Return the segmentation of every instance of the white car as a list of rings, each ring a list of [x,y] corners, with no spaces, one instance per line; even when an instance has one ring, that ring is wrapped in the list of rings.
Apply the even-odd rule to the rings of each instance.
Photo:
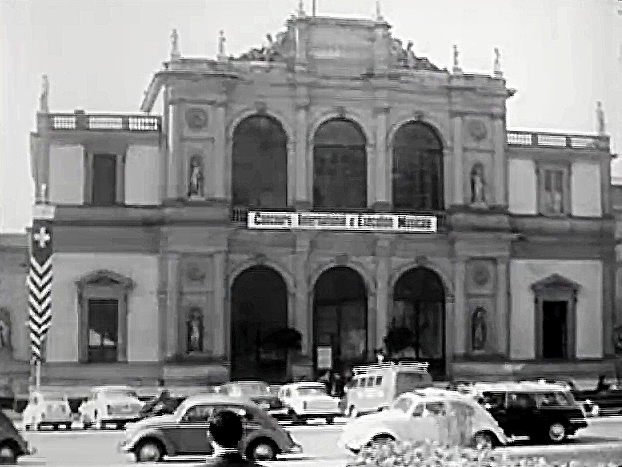
[[[144,404],[138,397],[136,391],[129,387],[125,386],[101,386],[93,388],[88,400],[82,403],[78,410],[80,414],[80,419],[85,429],[93,427],[100,429],[104,428],[108,424],[114,424],[117,428],[121,428],[125,427],[126,423],[139,420],[139,413]]]
[[[342,415],[339,405],[340,399],[336,397],[332,397],[327,394],[325,385],[321,383],[307,382],[300,382],[285,385],[280,388],[278,395],[283,404],[286,408],[294,423],[300,423],[310,419],[324,418],[328,424],[332,424],[335,418]]]
[[[363,416],[350,422],[344,427],[338,443],[340,447],[356,453],[366,446],[394,441],[415,443],[429,440],[443,443],[447,441],[448,433],[452,425],[457,432],[457,427],[466,424],[464,416],[469,416],[471,420],[466,435],[468,444],[490,447],[508,444],[508,439],[493,417],[471,397],[448,391],[427,391],[418,393],[405,393],[398,397],[387,410]]]
[[[73,416],[66,395],[51,393],[45,393],[38,391],[32,391],[29,397],[28,403],[22,414],[22,418],[25,429],[39,430],[43,426],[47,425],[57,429],[62,426],[66,429],[70,429],[73,421]]]

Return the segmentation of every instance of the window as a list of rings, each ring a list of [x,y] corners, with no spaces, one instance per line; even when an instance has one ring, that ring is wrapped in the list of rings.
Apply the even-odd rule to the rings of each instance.
[[[380,375],[376,377],[376,382],[374,383],[378,386],[382,384],[383,379],[384,378]]]
[[[530,394],[524,393],[510,393],[509,396],[508,406],[511,408],[526,409],[532,408],[536,406],[536,402],[534,396]]]
[[[505,403],[505,393],[491,393],[485,392],[482,397],[482,405],[487,409],[497,409],[503,407]]]
[[[540,203],[540,213],[546,215],[564,215],[569,214],[568,177],[568,169],[564,167],[548,166],[542,166],[540,169],[540,189],[539,193]]]
[[[421,403],[419,403],[414,409],[412,413],[412,416],[415,417],[422,417],[424,412],[424,405]]]
[[[192,407],[188,409],[183,417],[183,422],[194,423],[207,423],[207,422],[213,411],[213,407],[206,405],[198,405]]]
[[[371,377],[368,379],[367,386],[368,387],[372,387],[374,386],[375,378]]]
[[[88,362],[108,363],[117,361],[118,345],[118,300],[114,299],[88,299]]]
[[[117,156],[109,154],[95,154],[93,158],[92,195],[92,204],[96,206],[110,206],[115,204],[117,200]]]
[[[408,412],[409,408],[413,405],[413,400],[409,397],[403,397],[396,399],[395,402],[394,401],[392,408],[396,410],[400,410],[405,413]]]
[[[444,403],[442,402],[429,402],[425,404],[425,411],[431,416],[442,416],[446,414],[446,408]]]

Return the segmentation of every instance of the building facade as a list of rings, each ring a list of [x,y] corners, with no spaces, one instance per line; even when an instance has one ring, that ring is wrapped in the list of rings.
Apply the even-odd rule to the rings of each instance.
[[[372,359],[391,329],[406,330],[410,355],[429,362],[436,378],[481,379],[533,376],[613,373],[614,348],[615,246],[608,136],[530,133],[506,130],[506,100],[512,96],[496,61],[492,76],[464,73],[455,54],[453,70],[440,69],[392,37],[387,21],[306,16],[300,12],[269,45],[237,57],[226,57],[222,40],[217,60],[182,58],[174,35],[171,58],[152,78],[141,105],[142,115],[51,114],[42,102],[37,131],[32,134],[32,175],[43,199],[55,207],[52,305],[53,323],[48,336],[43,382],[122,381],[134,384],[155,380],[200,382],[243,378],[284,379],[285,356],[264,344],[276,330],[295,327],[302,334],[302,349],[293,358],[294,377],[310,376],[329,366],[339,370]],[[162,116],[150,114],[159,95],[163,100]]]

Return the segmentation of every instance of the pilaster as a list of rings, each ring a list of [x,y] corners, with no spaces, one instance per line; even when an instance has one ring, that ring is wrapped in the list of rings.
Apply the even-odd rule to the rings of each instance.
[[[288,317],[291,326],[297,329],[302,334],[302,347],[301,351],[302,355],[313,357],[311,346],[313,340],[312,331],[312,311],[309,306],[310,302],[309,286],[307,278],[306,267],[310,250],[310,237],[307,233],[299,232],[296,238],[296,251],[295,278],[296,282],[295,299],[295,310],[289,310]]]
[[[387,137],[387,123],[389,108],[385,106],[375,109],[376,126],[376,133],[375,137],[376,141],[375,150],[375,168],[374,172],[375,184],[375,189],[374,204],[380,206],[390,206],[390,191],[389,193],[391,166],[387,152],[386,135]]]
[[[302,205],[306,206],[310,204],[311,196],[307,181],[308,179],[307,129],[307,118],[309,102],[306,96],[302,96],[297,99],[296,108],[296,127],[295,156],[294,160],[295,180],[295,189],[294,206]]]
[[[454,191],[453,204],[458,205],[464,205],[463,170],[463,122],[461,114],[453,117],[453,156],[454,180],[453,179]]]
[[[229,197],[226,188],[225,181],[229,179],[229,170],[227,162],[226,139],[226,102],[219,102],[215,108],[215,116],[216,120],[215,125],[214,155],[211,170],[217,176],[213,178],[214,187],[213,191],[215,199],[226,199]]]
[[[497,258],[497,272],[496,309],[496,319],[495,328],[497,336],[497,352],[502,355],[509,355],[509,341],[508,336],[509,332],[508,297],[509,287],[507,270],[508,266],[508,258]]]
[[[166,273],[167,281],[164,299],[166,300],[166,359],[174,358],[180,353],[179,336],[179,310],[180,284],[179,271],[180,269],[181,255],[176,253],[170,253],[166,255]]]
[[[383,348],[383,340],[386,335],[388,326],[389,304],[389,285],[391,245],[391,240],[389,237],[381,236],[377,239],[376,255],[377,253],[376,282],[377,286],[376,293],[376,337],[375,348]]]
[[[494,157],[494,174],[495,204],[502,206],[507,206],[508,202],[506,194],[507,192],[507,182],[506,178],[507,168],[507,157],[505,152],[506,142],[506,134],[504,121],[501,116],[494,116],[493,119]]]
[[[171,104],[169,107],[170,121],[169,128],[170,132],[168,136],[169,140],[169,146],[167,166],[168,166],[167,194],[167,198],[172,199],[176,199],[183,196],[180,189],[180,183],[184,179],[180,180],[180,169],[183,152],[181,144],[181,133],[182,111],[181,104]]]
[[[615,254],[612,254],[611,257],[605,258],[602,263],[603,271],[602,280],[603,296],[602,300],[603,352],[604,357],[610,356],[615,354],[613,335],[613,329],[615,324],[615,300],[616,278],[616,267]]]
[[[216,357],[224,357],[230,355],[230,309],[226,306],[225,301],[227,295],[225,292],[228,288],[226,281],[226,271],[227,255],[225,251],[218,251],[213,256],[213,301],[212,305],[213,309],[214,325],[212,332],[213,340],[213,355]]]
[[[466,334],[467,330],[466,309],[465,284],[466,270],[466,258],[462,257],[457,257],[454,263],[454,281],[455,287],[453,312],[454,316],[453,323],[447,323],[453,325],[454,337],[454,355],[461,356],[466,353]]]

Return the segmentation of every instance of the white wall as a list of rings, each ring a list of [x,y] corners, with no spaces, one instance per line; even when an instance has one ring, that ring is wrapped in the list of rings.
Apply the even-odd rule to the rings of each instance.
[[[601,358],[603,354],[602,317],[602,265],[600,261],[520,260],[511,260],[510,267],[511,301],[510,306],[510,357],[514,359],[535,359],[535,309],[533,292],[530,287],[534,283],[552,274],[556,273],[582,285],[577,300],[576,341],[576,354],[578,358]]]
[[[160,173],[162,165],[159,147],[155,146],[137,145],[129,146],[126,154],[125,175],[125,200],[126,204],[144,205],[156,205],[160,204]]]
[[[573,162],[571,172],[571,203],[572,215],[577,216],[592,216],[597,217],[602,216],[601,191],[601,177],[599,164],[586,162]]]
[[[128,332],[127,355],[129,362],[158,361],[158,348],[159,344],[157,287],[158,281],[158,257],[138,254],[55,253],[53,257],[53,266],[54,276],[52,290],[52,323],[48,336],[48,362],[78,362],[78,305],[76,280],[89,273],[101,269],[107,269],[129,277],[135,282],[135,287],[130,293],[128,303]]]
[[[537,184],[535,164],[533,160],[523,159],[515,159],[509,158],[508,175],[509,205],[509,212],[517,214],[537,214]]]
[[[82,145],[51,145],[49,155],[49,178],[48,195],[50,202],[60,204],[83,204],[84,200],[84,149]]]

